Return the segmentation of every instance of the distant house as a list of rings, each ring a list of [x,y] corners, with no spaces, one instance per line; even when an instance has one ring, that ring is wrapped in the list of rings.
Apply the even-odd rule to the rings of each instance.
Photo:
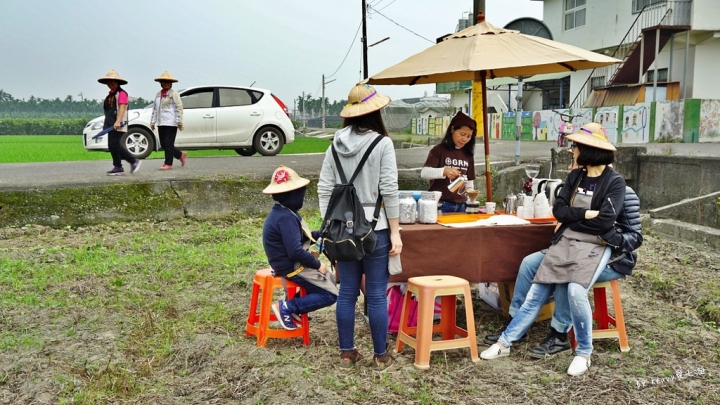
[[[387,107],[382,110],[384,122],[389,131],[402,131],[409,127],[412,119],[426,119],[453,115],[456,110],[450,107],[450,99],[442,97],[432,96],[431,97],[411,98],[392,101]]]
[[[553,33],[555,40],[616,57],[623,60],[622,64],[591,71],[572,72],[571,77],[572,107],[595,107],[642,102],[691,98],[702,99],[718,98],[720,86],[715,70],[720,62],[720,21],[717,17],[720,7],[717,0],[543,0],[544,21]]]

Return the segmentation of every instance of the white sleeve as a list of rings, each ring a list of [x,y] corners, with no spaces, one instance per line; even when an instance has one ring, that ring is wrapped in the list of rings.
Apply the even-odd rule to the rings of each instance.
[[[430,180],[439,179],[445,178],[444,173],[443,175],[444,167],[438,168],[434,168],[426,166],[422,168],[421,173],[421,178],[424,179]]]

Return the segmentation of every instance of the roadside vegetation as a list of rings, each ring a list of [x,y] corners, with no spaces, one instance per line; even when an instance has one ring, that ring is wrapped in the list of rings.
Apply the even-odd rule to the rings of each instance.
[[[83,145],[82,135],[8,135],[0,137],[0,163],[25,163],[71,161],[104,160],[109,159],[109,153],[103,152],[88,152]],[[324,153],[330,144],[330,140],[325,139],[297,136],[294,142],[284,146],[280,154]],[[239,156],[234,150],[204,150],[200,151],[188,151],[189,157],[208,156]],[[164,151],[151,153],[148,159],[164,159]]]

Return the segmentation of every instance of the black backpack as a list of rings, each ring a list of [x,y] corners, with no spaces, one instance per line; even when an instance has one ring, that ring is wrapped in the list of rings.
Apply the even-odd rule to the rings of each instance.
[[[347,181],[334,145],[331,145],[332,152],[336,167],[343,183],[334,185],[320,232],[323,251],[332,262],[339,261],[358,261],[368,254],[374,251],[377,238],[374,229],[377,222],[383,196],[379,197],[376,204],[372,222],[367,221],[361,202],[358,197],[353,183],[373,149],[383,139],[381,134],[370,145],[363,156],[349,181]]]

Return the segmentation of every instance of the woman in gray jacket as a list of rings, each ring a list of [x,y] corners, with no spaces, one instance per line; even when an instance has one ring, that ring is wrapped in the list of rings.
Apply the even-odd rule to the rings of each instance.
[[[333,143],[338,155],[343,172],[348,175],[354,172],[366,150],[377,137],[383,137],[372,151],[354,182],[358,197],[364,208],[366,218],[372,218],[375,205],[381,195],[384,206],[375,228],[377,239],[375,250],[358,261],[342,261],[337,263],[338,274],[341,280],[336,309],[340,354],[339,367],[352,368],[362,358],[354,343],[355,309],[364,275],[365,297],[374,352],[372,367],[376,370],[384,370],[392,364],[393,358],[387,351],[388,318],[386,293],[389,276],[388,269],[388,257],[400,254],[402,249],[398,222],[399,212],[397,169],[393,141],[388,137],[380,112],[390,101],[389,97],[379,94],[370,85],[358,84],[350,91],[347,104],[339,114],[344,118],[343,128],[336,132]],[[318,184],[318,192],[321,215],[325,216],[334,185],[342,183],[330,147],[323,162]]]
[[[162,89],[156,94],[155,103],[151,119],[151,129],[154,130],[157,123],[161,146],[164,150],[165,156],[164,164],[158,170],[168,170],[173,169],[173,159],[179,159],[183,167],[187,157],[187,153],[181,151],[175,147],[175,142],[177,134],[177,130],[183,130],[183,107],[181,98],[177,92],[171,88],[173,83],[178,81],[166,71],[160,76],[154,80],[160,83]]]

